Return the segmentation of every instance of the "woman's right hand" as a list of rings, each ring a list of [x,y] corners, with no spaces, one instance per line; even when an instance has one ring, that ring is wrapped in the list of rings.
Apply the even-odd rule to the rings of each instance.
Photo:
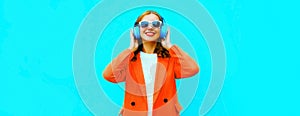
[[[133,34],[133,30],[131,29],[130,29],[130,45],[128,49],[132,50],[130,51],[135,51],[138,47],[138,40],[135,39]]]

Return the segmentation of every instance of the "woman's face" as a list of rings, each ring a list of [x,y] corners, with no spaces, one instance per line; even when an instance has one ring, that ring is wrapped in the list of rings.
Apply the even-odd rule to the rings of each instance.
[[[156,21],[160,21],[158,16],[154,14],[148,14],[150,15],[145,15],[141,20],[140,22],[145,21],[149,22],[148,26],[146,27],[144,27],[140,26],[140,34],[143,42],[148,41],[146,42],[150,42],[157,41],[160,35],[160,27],[157,27],[153,26],[151,22]]]

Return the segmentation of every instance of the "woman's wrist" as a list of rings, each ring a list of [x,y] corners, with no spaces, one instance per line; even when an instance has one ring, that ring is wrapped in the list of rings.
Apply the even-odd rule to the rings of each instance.
[[[173,45],[174,44],[168,43],[170,44],[166,44],[167,49],[169,50]]]
[[[134,49],[136,48],[130,47],[127,49],[133,52],[137,49]]]

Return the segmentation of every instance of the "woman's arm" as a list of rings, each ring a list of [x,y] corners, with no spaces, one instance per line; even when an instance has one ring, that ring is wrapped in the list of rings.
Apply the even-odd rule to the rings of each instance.
[[[135,38],[134,40],[133,32],[134,31],[130,30],[130,44],[129,48],[120,53],[105,69],[103,72],[103,77],[107,80],[111,82],[116,83],[125,81],[126,77],[126,74],[129,73],[128,69],[128,65],[130,61],[130,56],[134,54],[132,53],[137,49],[138,45],[138,42]]]
[[[174,68],[175,74],[175,78],[184,78],[193,76],[198,73],[200,69],[196,62],[186,53],[182,50],[176,45],[173,45],[169,50],[169,52],[171,56],[171,58],[174,58],[175,60],[175,64]]]
[[[111,82],[116,83],[125,81],[126,77],[126,75],[128,72],[128,66],[130,59],[129,60],[131,53],[132,53],[130,49],[127,49],[122,52],[109,64],[108,65],[103,72],[103,77],[107,80]]]

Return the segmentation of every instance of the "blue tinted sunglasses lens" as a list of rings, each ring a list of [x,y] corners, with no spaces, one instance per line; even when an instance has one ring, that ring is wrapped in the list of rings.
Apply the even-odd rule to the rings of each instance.
[[[152,24],[153,27],[160,27],[160,25],[161,25],[159,21],[153,21]]]
[[[140,24],[140,26],[144,28],[147,27],[148,27],[149,22],[145,21],[142,21]]]

